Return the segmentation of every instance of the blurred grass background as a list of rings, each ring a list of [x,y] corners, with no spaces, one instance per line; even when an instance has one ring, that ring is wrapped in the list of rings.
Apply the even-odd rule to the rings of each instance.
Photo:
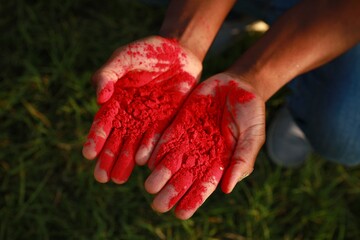
[[[13,0],[0,3],[0,42],[1,46],[0,77],[0,239],[204,239],[360,239],[360,168],[349,169],[325,161],[317,156],[312,156],[304,167],[294,170],[283,169],[271,164],[264,154],[260,153],[254,173],[237,187],[231,195],[225,195],[218,190],[189,221],[176,220],[171,213],[160,215],[150,209],[151,197],[144,191],[143,184],[149,170],[137,168],[128,183],[122,186],[95,183],[92,174],[94,163],[82,159],[81,147],[97,108],[94,91],[89,80],[91,75],[107,58],[115,48],[136,39],[157,33],[166,9],[147,6],[134,1],[87,1],[83,0],[43,1]],[[205,61],[204,77],[224,69],[252,43],[260,34],[250,32],[243,35],[229,51]],[[268,104],[270,114],[282,101],[282,95],[272,99]]]

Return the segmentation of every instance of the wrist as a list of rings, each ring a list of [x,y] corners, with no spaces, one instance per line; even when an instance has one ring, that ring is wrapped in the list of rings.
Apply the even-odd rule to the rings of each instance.
[[[170,22],[165,22],[159,32],[159,35],[165,38],[171,39],[175,39],[181,47],[189,51],[201,62],[202,62],[212,41],[208,38],[204,38],[194,33],[195,29],[188,25],[184,26],[168,23]]]
[[[282,82],[288,82],[287,77],[279,75],[276,75],[276,72],[267,70],[267,68],[263,68],[254,66],[249,66],[246,64],[239,66],[240,65],[235,65],[229,68],[226,73],[242,82],[246,83],[252,87],[257,95],[265,102],[279,90],[282,86]]]
[[[159,34],[164,37],[176,39],[180,45],[190,51],[202,62],[209,48],[226,16],[234,4],[236,0],[226,0],[222,1],[214,0],[185,0],[181,1],[171,1]]]
[[[283,54],[282,48],[277,45],[280,45],[274,42],[269,34],[266,34],[231,66],[227,71],[248,83],[254,88],[264,101],[266,101],[278,91],[282,87],[297,76],[303,73],[304,65],[306,65],[303,60],[296,59],[296,54],[291,52],[289,53]]]
[[[359,29],[354,26],[359,24],[357,10],[360,5],[359,1],[354,0],[352,1],[310,1],[302,1],[283,15],[275,22],[267,33],[244,54],[228,71],[234,74],[241,76],[255,88],[266,101],[269,98],[284,85],[296,77],[326,63],[358,43],[359,33],[353,29]],[[326,27],[333,26],[331,31]],[[352,21],[355,24],[347,24]]]

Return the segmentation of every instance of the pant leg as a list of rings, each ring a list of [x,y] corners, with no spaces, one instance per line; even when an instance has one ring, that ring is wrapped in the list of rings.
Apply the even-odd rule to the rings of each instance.
[[[327,159],[349,166],[360,164],[360,44],[328,64],[301,76],[292,81],[289,85],[293,93],[288,99],[288,105],[290,110],[296,121],[307,137],[315,151]]]
[[[261,19],[265,21],[270,24],[280,16],[287,10],[293,6],[301,0],[237,0],[235,4],[230,13],[236,15],[249,15],[256,18]],[[138,0],[141,2],[151,5],[165,6],[169,4],[171,0]]]
[[[237,0],[232,10],[233,13],[249,15],[262,20],[269,24],[271,24],[285,12],[302,0]]]
[[[292,90],[293,94],[288,97],[288,103],[289,109],[294,118],[307,137],[315,151],[327,159],[349,166],[360,164],[360,44],[331,62],[319,68],[301,76],[291,81],[288,85]],[[235,10],[241,8],[271,24],[287,10],[294,6],[300,0],[272,0],[268,1],[262,0],[238,0]]]

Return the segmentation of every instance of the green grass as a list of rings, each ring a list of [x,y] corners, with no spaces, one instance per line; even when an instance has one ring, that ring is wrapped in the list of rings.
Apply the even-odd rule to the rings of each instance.
[[[360,239],[360,168],[349,169],[325,161],[314,155],[306,165],[296,170],[282,169],[270,163],[264,154],[260,153],[254,173],[237,187],[232,194],[226,195],[216,191],[190,221],[179,221],[170,213],[161,215],[153,212],[150,207],[151,197],[144,191],[143,182],[149,172],[144,168],[137,168],[128,183],[122,186],[111,184],[100,184],[94,181],[92,174],[94,163],[84,160],[81,155],[81,147],[97,108],[94,91],[89,80],[91,75],[107,58],[116,47],[133,40],[158,32],[165,9],[145,6],[133,1],[103,1],[65,0],[36,1],[14,0],[1,3],[0,8],[1,55],[0,94],[0,239],[249,239]],[[225,68],[259,36],[250,33],[237,42],[232,50],[207,60],[204,75],[208,76]],[[283,101],[280,95],[269,103],[270,111]]]

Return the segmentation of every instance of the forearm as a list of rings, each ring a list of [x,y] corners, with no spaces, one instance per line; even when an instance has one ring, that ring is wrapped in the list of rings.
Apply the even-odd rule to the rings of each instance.
[[[254,86],[265,101],[290,80],[299,75],[315,68],[335,58],[358,43],[360,39],[360,1],[356,0],[325,0],[311,1],[305,0],[283,15],[264,36],[237,61],[228,71],[234,74],[240,76]]]
[[[168,38],[174,38],[178,40],[181,45],[191,51],[202,61],[204,58],[209,48],[226,16],[234,4],[236,0],[225,0],[221,1],[217,0],[173,0],[170,4],[164,21],[159,34]]]

